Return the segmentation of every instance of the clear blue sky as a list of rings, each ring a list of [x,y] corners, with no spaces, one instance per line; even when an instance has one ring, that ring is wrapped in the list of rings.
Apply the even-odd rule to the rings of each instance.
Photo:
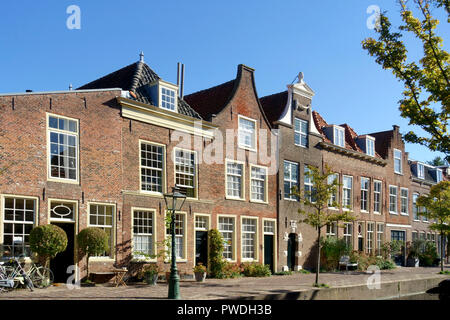
[[[29,88],[35,91],[66,90],[71,82],[74,88],[136,61],[141,50],[145,52],[145,60],[164,80],[176,82],[176,64],[180,61],[186,65],[185,86],[186,94],[225,82],[235,77],[237,65],[243,63],[256,69],[256,85],[260,97],[284,90],[300,71],[304,72],[306,82],[316,91],[312,107],[321,113],[329,123],[347,123],[360,134],[392,129],[392,124],[398,124],[402,132],[409,130],[408,121],[400,117],[397,102],[401,97],[402,86],[389,71],[382,70],[361,47],[361,41],[368,36],[375,36],[375,31],[367,29],[366,22],[370,15],[366,11],[369,6],[374,4],[388,11],[394,22],[399,20],[399,10],[395,0],[291,1],[265,1],[261,0],[239,1],[143,1],[87,1],[3,1],[0,5],[0,93],[22,92]],[[73,3],[81,8],[81,30],[69,30],[66,26],[66,8]],[[411,158],[426,161],[439,155],[419,146],[407,144]],[[438,30],[448,51],[450,29],[440,9],[438,16],[443,23]],[[421,53],[421,48],[414,41],[409,54],[415,57]]]

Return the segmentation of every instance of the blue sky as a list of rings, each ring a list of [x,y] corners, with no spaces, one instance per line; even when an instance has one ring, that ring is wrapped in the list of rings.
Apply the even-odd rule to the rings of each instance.
[[[367,28],[366,21],[371,15],[365,11],[371,5],[377,5],[383,10],[387,10],[394,23],[399,21],[399,10],[395,0],[294,1],[265,1],[261,0],[235,1],[136,1],[81,1],[3,1],[0,5],[0,92],[22,92],[29,88],[35,91],[66,90],[71,82],[74,88],[136,61],[141,50],[145,52],[145,60],[164,80],[176,82],[176,66],[179,61],[186,65],[185,94],[216,85],[235,78],[238,63],[242,63],[255,68],[256,86],[260,97],[284,90],[300,71],[304,72],[305,80],[316,92],[312,106],[330,123],[348,123],[359,134],[388,130],[398,123],[402,132],[419,129],[408,126],[408,121],[400,117],[397,104],[401,96],[402,86],[389,71],[382,70],[361,47],[361,41],[366,37],[375,36],[375,32]],[[66,26],[67,15],[66,8],[70,5],[78,5],[81,10],[81,30],[69,30]],[[424,147],[408,144],[407,148],[411,158],[426,161],[440,154],[430,152]],[[450,30],[442,10],[437,10],[437,16],[443,23],[438,29],[447,50]],[[412,58],[419,56],[422,50],[414,39],[406,38]]]

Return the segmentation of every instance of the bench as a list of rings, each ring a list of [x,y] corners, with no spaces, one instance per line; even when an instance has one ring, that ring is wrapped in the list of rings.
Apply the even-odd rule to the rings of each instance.
[[[115,268],[109,271],[99,272],[90,272],[91,275],[113,275],[114,277],[114,283],[117,288],[120,285],[126,286],[126,284],[124,280],[124,276],[125,276],[128,270],[126,269],[121,269]]]
[[[339,265],[339,270],[341,266],[345,266],[346,268],[347,273],[348,271],[348,267],[356,267],[357,269],[358,263],[351,263],[350,261],[350,257],[348,256],[343,256],[340,258]]]

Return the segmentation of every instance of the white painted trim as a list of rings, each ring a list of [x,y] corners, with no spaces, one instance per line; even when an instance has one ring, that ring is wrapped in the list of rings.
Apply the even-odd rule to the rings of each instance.
[[[258,143],[257,138],[258,127],[257,126],[257,120],[239,114],[238,117],[238,142],[238,148],[239,148],[250,151],[256,152],[257,150]],[[250,146],[241,145],[240,140],[240,121],[239,121],[241,118],[249,121],[254,122],[255,126],[254,133],[254,144],[255,142],[254,148],[248,147]]]
[[[240,246],[240,253],[241,262],[258,262],[259,260],[259,217],[255,216],[242,216],[241,214],[240,219],[240,239],[241,237]],[[255,258],[243,258],[243,232],[242,228],[243,224],[243,219],[247,219],[256,220],[255,241],[254,252],[255,250]]]
[[[412,228],[412,226],[411,225],[395,224],[386,223],[387,228],[388,227],[392,227],[396,228],[394,227],[403,228]],[[401,229],[400,231],[402,231]]]
[[[233,263],[237,262],[237,229],[238,231],[237,224],[237,217],[236,215],[224,214],[218,214],[216,217],[216,223],[217,229],[220,233],[219,224],[219,219],[222,217],[228,218],[232,218],[234,223],[233,226],[234,227],[233,232],[233,237],[232,242],[233,240],[232,247],[232,259],[225,259],[229,262]]]
[[[226,199],[235,200],[244,200],[245,202],[245,176],[246,172],[245,168],[246,168],[245,162],[236,160],[228,159],[226,157],[225,162],[225,197]],[[239,197],[229,196],[227,192],[228,192],[228,180],[227,178],[228,174],[227,169],[228,163],[235,163],[240,164],[242,165],[241,186],[241,193],[242,193],[241,197]]]
[[[152,208],[136,207],[131,206],[131,228],[130,232],[131,236],[131,252],[132,260],[135,261],[156,262],[157,261],[157,257],[153,258],[140,258],[136,257],[133,255],[134,243],[134,212],[136,211],[140,211],[151,212],[152,214],[152,229],[153,247],[153,251],[156,256],[157,252],[157,221],[156,214],[157,210]]]

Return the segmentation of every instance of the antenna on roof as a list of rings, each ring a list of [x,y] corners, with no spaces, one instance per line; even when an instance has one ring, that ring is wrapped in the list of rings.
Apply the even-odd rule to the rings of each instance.
[[[143,63],[144,61],[144,54],[142,50],[139,55],[140,56],[140,60],[139,61]]]
[[[184,86],[184,64],[183,64],[179,62],[177,64],[177,85],[179,88],[179,96],[182,100],[183,96]]]

